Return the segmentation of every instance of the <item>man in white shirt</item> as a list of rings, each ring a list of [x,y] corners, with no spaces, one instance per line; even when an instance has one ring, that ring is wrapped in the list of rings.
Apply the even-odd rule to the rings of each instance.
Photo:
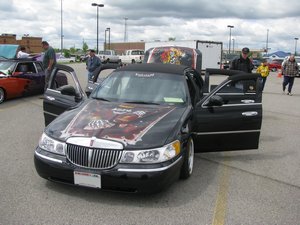
[[[17,54],[17,58],[26,58],[30,55],[24,51],[26,51],[26,48],[22,46],[21,46],[20,50]]]

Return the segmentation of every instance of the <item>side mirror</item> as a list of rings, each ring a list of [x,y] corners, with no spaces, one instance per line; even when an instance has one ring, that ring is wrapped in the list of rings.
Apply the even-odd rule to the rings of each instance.
[[[71,96],[77,96],[77,95],[76,91],[74,87],[70,85],[65,85],[63,86],[59,87],[61,88],[56,89],[62,93],[60,94]]]
[[[205,105],[210,106],[222,106],[224,103],[224,101],[222,97],[217,95],[213,95],[209,100],[207,104]]]

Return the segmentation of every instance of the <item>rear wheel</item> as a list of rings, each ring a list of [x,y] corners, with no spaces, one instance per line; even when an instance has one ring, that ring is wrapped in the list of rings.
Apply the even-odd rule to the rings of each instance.
[[[3,88],[0,88],[0,105],[5,99],[5,92]]]
[[[188,141],[185,154],[184,161],[181,169],[180,178],[185,179],[186,179],[191,176],[192,172],[193,172],[194,156],[194,143],[192,138],[191,136],[188,140]]]

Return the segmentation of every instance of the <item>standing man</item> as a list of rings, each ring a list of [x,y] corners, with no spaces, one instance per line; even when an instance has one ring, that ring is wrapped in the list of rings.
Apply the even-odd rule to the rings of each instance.
[[[95,50],[91,49],[89,52],[89,57],[86,63],[86,68],[88,71],[88,80],[91,81],[93,77],[93,73],[96,69],[97,67],[101,66],[101,63],[100,58],[95,55]]]
[[[288,90],[287,95],[292,95],[292,93],[291,93],[294,82],[295,75],[296,76],[299,72],[299,67],[295,59],[295,56],[292,54],[289,58],[289,59],[284,62],[282,67],[283,79],[283,92],[285,95],[285,90],[288,83]]]
[[[43,66],[45,70],[45,90],[47,89],[50,76],[53,69],[56,64],[56,55],[54,50],[49,44],[47,41],[43,41],[42,43],[42,47],[45,51],[43,59]]]
[[[248,55],[250,51],[248,47],[244,47],[242,50],[242,53],[239,58],[237,58],[232,61],[230,69],[233,70],[239,70],[247,73],[251,73],[254,67],[251,61],[248,56]]]

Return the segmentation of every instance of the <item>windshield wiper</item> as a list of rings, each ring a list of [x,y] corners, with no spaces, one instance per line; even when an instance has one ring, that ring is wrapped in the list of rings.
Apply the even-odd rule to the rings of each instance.
[[[126,103],[141,104],[158,105],[161,105],[158,103],[152,102],[138,101],[128,101],[124,103]]]
[[[100,97],[91,97],[94,99],[105,101],[110,102],[110,100]]]

